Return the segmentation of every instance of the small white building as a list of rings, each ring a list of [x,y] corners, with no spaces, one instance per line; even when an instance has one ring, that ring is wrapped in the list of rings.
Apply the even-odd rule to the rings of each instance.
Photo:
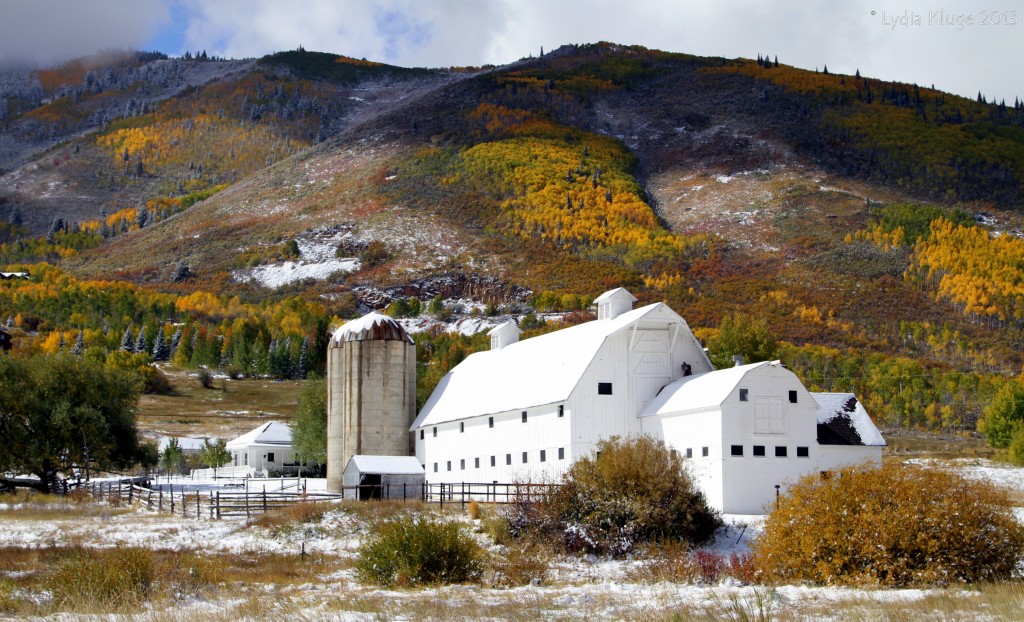
[[[274,421],[262,425],[226,443],[226,448],[231,455],[231,467],[249,467],[256,471],[263,471],[267,473],[296,470],[298,466],[292,446],[291,428],[286,424]]]
[[[775,361],[715,371],[684,319],[662,302],[632,310],[635,298],[620,287],[597,298],[598,319],[519,342],[519,328],[506,324],[491,330],[491,350],[470,355],[443,377],[413,424],[417,457],[429,481],[439,483],[543,482],[555,479],[576,459],[591,455],[599,440],[649,434],[690,460],[690,469],[712,506],[727,513],[755,514],[790,482],[807,473],[868,461],[880,463],[883,441],[867,414],[851,395],[810,394],[794,374]]]
[[[353,497],[361,500],[370,499],[418,499],[422,497],[425,478],[424,468],[414,456],[355,455],[351,457],[346,466],[343,479],[345,488],[361,487],[351,492]],[[351,493],[346,491],[346,497]]]

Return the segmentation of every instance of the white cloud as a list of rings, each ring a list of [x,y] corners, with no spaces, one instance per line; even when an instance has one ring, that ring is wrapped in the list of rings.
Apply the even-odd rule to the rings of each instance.
[[[50,64],[108,49],[138,49],[151,39],[155,31],[167,22],[169,15],[168,8],[162,0],[91,0],[87,2],[75,0],[10,0],[3,3],[3,16],[0,22],[0,59],[7,61],[28,61],[41,64]]]

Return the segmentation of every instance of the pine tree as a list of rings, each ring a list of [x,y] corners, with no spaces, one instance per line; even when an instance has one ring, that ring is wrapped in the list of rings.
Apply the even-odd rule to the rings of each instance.
[[[119,349],[123,351],[130,352],[134,352],[133,343],[133,334],[130,326],[126,328],[121,341]]]
[[[77,336],[73,348],[72,352],[76,355],[80,355],[84,354],[85,350],[84,331],[80,331]]]
[[[307,359],[310,340],[309,340],[308,334],[303,340],[301,344],[299,356],[297,364],[297,375],[299,379],[305,379],[307,376]]]
[[[140,327],[140,329],[134,345],[133,352],[138,353],[146,353],[148,349],[146,345],[146,341],[144,328]]]
[[[165,339],[163,330],[157,330],[157,337],[154,344],[152,352],[154,361],[167,361],[170,357],[170,349]]]

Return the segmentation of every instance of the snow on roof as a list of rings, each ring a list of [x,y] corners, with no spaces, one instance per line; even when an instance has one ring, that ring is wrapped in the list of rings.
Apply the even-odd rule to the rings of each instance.
[[[332,343],[337,344],[347,341],[378,340],[389,340],[414,342],[408,334],[395,319],[377,312],[370,312],[362,317],[349,321],[336,330],[332,338]]]
[[[476,416],[544,405],[566,400],[599,350],[606,338],[641,321],[655,323],[661,328],[674,324],[686,325],[685,320],[662,302],[626,312],[608,321],[592,321],[507,345],[503,348],[474,353],[446,374],[435,389],[412,425],[412,429]]]
[[[158,442],[158,449],[161,453],[166,449],[170,442],[171,438],[177,438],[178,446],[184,451],[197,451],[201,450],[206,439],[202,438],[181,437],[160,436]],[[211,443],[215,442],[217,438],[209,438]]]
[[[886,442],[862,405],[852,393],[810,393],[819,406],[817,416],[819,444],[839,445],[885,446]]]
[[[226,443],[228,449],[264,445],[276,446],[291,445],[292,434],[289,425],[278,422],[272,421],[256,428]]]
[[[487,332],[488,335],[494,335],[503,332],[507,330],[512,330],[519,334],[523,332],[513,320],[509,320],[500,324],[494,328]]]
[[[623,295],[628,296],[634,303],[637,299],[629,291],[622,287],[619,287],[603,293],[593,301],[596,304],[602,303]]]
[[[780,361],[765,361],[682,377],[666,386],[644,407],[639,416],[643,417],[716,407],[722,404],[749,371],[767,365],[780,366]]]
[[[360,473],[367,473],[397,475],[409,474],[416,475],[425,475],[424,469],[415,456],[357,455],[350,457],[350,464],[354,463]]]

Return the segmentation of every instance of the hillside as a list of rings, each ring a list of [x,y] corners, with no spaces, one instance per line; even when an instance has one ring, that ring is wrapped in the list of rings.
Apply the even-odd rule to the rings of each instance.
[[[773,334],[785,342],[784,359],[816,389],[857,391],[883,422],[903,426],[973,428],[988,397],[1024,364],[1024,292],[1021,288],[1024,169],[1024,108],[968,100],[922,87],[802,70],[773,62],[703,58],[611,44],[566,47],[504,67],[467,70],[404,69],[333,55],[295,51],[250,62],[168,59],[130,61],[133,77],[172,66],[176,81],[117,79],[95,92],[40,74],[43,96],[8,105],[0,186],[0,216],[19,212],[22,225],[0,223],[0,263],[16,267],[43,259],[59,263],[80,288],[107,278],[127,281],[134,301],[114,314],[95,347],[110,347],[131,326],[172,333],[168,319],[202,325],[205,339],[223,338],[213,365],[232,359],[258,365],[230,335],[244,334],[265,353],[291,339],[291,350],[317,325],[405,297],[471,299],[513,311],[575,310],[606,288],[628,286],[643,301],[666,300],[708,339],[726,315],[737,311],[765,319]],[[106,307],[90,307],[79,319],[19,296],[0,291],[0,315],[32,314],[37,328],[97,328]],[[446,367],[472,344],[447,344]],[[290,312],[299,324],[280,324]]]

